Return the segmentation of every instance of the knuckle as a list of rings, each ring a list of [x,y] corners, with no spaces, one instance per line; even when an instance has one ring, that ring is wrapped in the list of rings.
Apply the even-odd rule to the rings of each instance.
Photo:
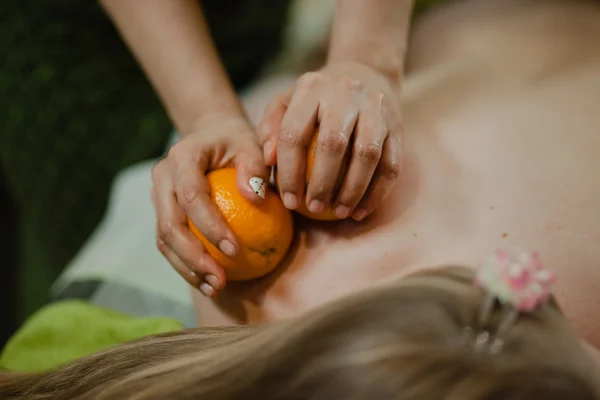
[[[168,151],[167,154],[167,159],[178,159],[184,150],[184,146],[182,146],[183,141],[179,141],[171,146]]]
[[[335,121],[339,120],[340,116],[340,115],[339,111],[334,108],[330,107],[322,107],[319,109],[320,117],[319,115],[320,125],[323,126],[325,122],[326,121]],[[317,131],[320,132],[324,132],[322,133],[324,136],[325,132],[326,131],[322,130]]]
[[[400,165],[397,161],[393,161],[385,163],[382,172],[383,176],[391,180],[395,180],[399,175],[400,171]]]
[[[350,207],[354,207],[358,202],[362,196],[363,192],[361,190],[361,186],[357,183],[349,184],[343,191],[340,195],[340,202]]]
[[[343,76],[339,78],[339,84],[341,88],[347,91],[355,91],[360,90],[364,87],[361,81],[349,75],[343,75]]]
[[[168,221],[166,222],[161,222],[159,225],[158,230],[159,244],[162,240],[164,248],[160,250],[165,251],[167,245],[172,242],[175,234],[175,230],[172,224]],[[159,249],[161,248],[159,245]]]
[[[155,184],[162,181],[167,176],[169,172],[169,168],[168,161],[165,157],[153,165],[151,172],[151,179]]]
[[[165,158],[162,160],[163,162],[174,163],[179,164],[191,162],[198,165],[204,156],[203,151],[205,146],[201,144],[197,143],[190,143],[189,140],[183,140],[176,143],[170,147]]]
[[[164,161],[162,160],[158,162],[152,167],[151,173],[152,181],[156,183],[159,179],[162,173]]]
[[[321,182],[317,182],[313,183],[310,189],[311,195],[311,197],[319,199],[323,199],[328,195],[331,190],[331,189],[327,183]]]
[[[372,166],[374,166],[378,164],[382,154],[382,147],[374,143],[369,143],[367,144],[361,144],[357,146],[356,154],[359,160],[363,163]]]
[[[166,255],[168,246],[167,245],[162,239],[158,239],[160,240],[157,240],[157,247],[161,254]]]
[[[383,108],[389,106],[389,100],[386,95],[382,92],[378,90],[371,90],[368,96],[371,100],[371,102],[377,106],[379,108]]]
[[[320,82],[322,77],[320,72],[307,72],[300,76],[298,80],[298,85],[306,89],[310,89],[316,87]]]
[[[300,137],[300,133],[294,129],[287,127],[282,127],[279,135],[278,144],[282,149],[287,150],[295,148],[299,146],[301,142]]]
[[[322,150],[328,154],[333,155],[341,155],[345,153],[348,143],[348,139],[343,133],[339,132],[331,132],[327,134],[322,138],[323,139],[319,138],[320,142],[320,146]]]
[[[200,195],[200,191],[198,187],[194,185],[183,185],[177,189],[176,194],[179,203],[181,207],[186,208],[192,204]]]

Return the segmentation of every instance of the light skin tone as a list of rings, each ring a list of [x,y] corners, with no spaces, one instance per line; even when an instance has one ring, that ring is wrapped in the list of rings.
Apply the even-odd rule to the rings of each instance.
[[[597,289],[600,284],[599,218],[600,183],[598,179],[600,142],[597,127],[600,121],[596,105],[600,103],[600,54],[594,40],[600,33],[600,12],[595,1],[463,0],[425,13],[411,31],[410,74],[403,83],[403,105],[406,127],[403,143],[404,166],[397,185],[376,213],[360,224],[347,221],[331,224],[298,224],[294,253],[274,273],[261,280],[227,287],[215,301],[193,293],[199,321],[203,326],[264,323],[289,318],[344,295],[433,266],[456,264],[476,266],[492,251],[499,248],[523,247],[538,251],[549,268],[554,269],[559,277],[554,294],[575,331],[593,347],[600,348],[600,321],[597,317]],[[266,81],[249,103],[269,98],[274,86]]]
[[[376,209],[390,191],[400,171],[402,121],[398,95],[403,76],[403,65],[413,0],[338,0],[327,62],[322,69],[302,75],[292,87],[274,98],[256,132],[245,115],[216,52],[198,2],[186,0],[147,0],[141,8],[136,0],[100,0],[148,76],[183,138],[154,168],[152,197],[157,214],[157,247],[183,278],[207,296],[215,296],[226,284],[225,272],[209,255],[187,227],[187,215],[208,240],[228,255],[235,256],[239,245],[210,199],[204,175],[207,171],[233,165],[238,170],[237,183],[241,194],[256,205],[263,201],[250,184],[251,177],[268,181],[270,166],[277,164],[282,198],[289,209],[296,209],[303,200],[311,211],[319,212],[331,204],[339,218],[363,219]],[[320,131],[313,172],[308,187],[304,185],[306,149],[318,123]],[[339,176],[343,154],[350,151],[350,163],[339,192],[334,196],[334,184]]]
[[[341,219],[351,216],[359,221],[377,208],[391,188],[400,169],[400,139],[402,131],[398,94],[403,75],[403,64],[412,4],[408,1],[381,0],[368,2],[361,0],[339,0],[333,27],[327,64],[321,69],[301,76],[292,88],[274,99],[259,127],[259,133],[265,149],[265,159],[270,166],[277,163],[279,188],[286,208],[296,209],[303,200],[310,211],[318,214],[331,204],[337,217]],[[321,125],[314,166],[308,187],[304,183],[306,149],[315,131],[315,124]],[[334,194],[334,187],[346,150],[351,152],[350,165],[338,194]]]
[[[253,137],[254,131],[242,112],[237,99],[227,80],[208,35],[201,11],[196,2],[175,0],[167,2],[159,0],[146,0],[145,5],[142,9],[132,0],[101,0],[104,6],[108,10],[149,76],[161,96],[166,107],[183,137],[194,137],[194,142],[190,141],[181,152],[189,154],[189,158],[178,158],[173,153],[155,169],[155,201],[159,190],[164,193],[167,200],[156,201],[160,231],[167,241],[159,240],[159,246],[172,264],[191,284],[197,287],[202,283],[203,274],[212,274],[216,279],[213,286],[202,284],[206,293],[214,295],[214,287],[222,287],[225,281],[223,272],[204,252],[195,239],[190,237],[185,226],[184,214],[174,191],[176,174],[169,169],[166,165],[183,165],[204,149],[211,149],[208,137],[219,138],[220,147],[214,148],[210,160],[216,167],[221,162],[235,162],[245,155],[249,159],[262,161],[257,163],[262,169],[264,162],[262,156],[263,150],[256,139],[242,141],[242,137],[248,138]],[[363,2],[357,0],[340,3],[328,64],[342,62],[346,56],[354,63],[367,64],[376,58],[372,55],[366,56],[365,48],[375,52],[377,48],[369,46],[367,38],[376,33],[381,26],[364,28],[368,34],[358,34],[359,30],[358,26],[339,34],[340,41],[355,33],[353,40],[347,39],[347,43],[357,43],[364,39],[363,46],[350,46],[347,50],[335,43],[335,32],[343,32],[340,27],[342,3],[350,7]],[[216,240],[226,236],[228,231],[217,230],[212,237],[210,229],[202,224],[203,215],[190,212],[190,217],[202,229],[206,236]],[[444,47],[435,48],[435,44],[440,42],[440,22],[437,20],[433,31],[435,39],[427,42],[427,48],[436,53],[443,54],[447,51]],[[310,270],[323,271],[332,264],[332,259],[328,258],[321,263],[310,260]],[[241,178],[240,189],[251,201],[260,201],[246,184],[248,180]],[[578,280],[566,283],[564,291],[575,297],[582,290],[578,286]],[[322,276],[319,275],[303,286],[320,290],[319,282],[327,281]],[[401,231],[393,237],[411,238],[417,230],[404,222],[401,226],[409,232],[402,237]],[[203,183],[202,174],[196,174],[198,164],[188,162],[189,169],[199,183]],[[591,319],[588,315],[584,316],[576,311],[579,306],[567,309],[578,321]],[[464,130],[467,134],[472,135],[469,124],[477,126],[490,126],[467,119],[468,123]],[[476,26],[485,33],[494,24],[482,24],[479,16],[474,19],[480,22]],[[408,26],[407,21],[405,26],[397,25],[399,38],[405,37]],[[354,259],[361,260],[357,255],[352,253],[353,258],[342,258],[341,263],[345,268]],[[344,255],[344,249],[340,249],[341,244],[331,244],[328,238],[327,246]],[[600,356],[596,349],[584,343],[584,345],[600,363]],[[472,139],[462,141],[454,136],[454,140],[467,150]],[[432,260],[426,264],[433,265],[437,262],[446,262],[450,258],[445,254],[440,254],[441,260]],[[546,126],[541,126],[540,131],[551,132],[554,125],[561,125],[553,122]],[[484,48],[502,48],[503,33],[496,38],[501,42]],[[474,236],[485,237],[485,232],[491,231],[490,226],[485,226]],[[260,133],[268,123],[272,116],[268,111],[261,126]],[[286,286],[288,298],[290,288],[299,286],[296,277],[292,276],[293,285]],[[591,230],[586,226],[581,226],[582,222],[575,222],[574,226],[584,232]],[[206,212],[208,221],[213,221],[219,215],[213,212]],[[568,263],[572,258],[572,254],[568,254],[557,264]],[[252,176],[261,176],[259,171],[247,172],[244,178]],[[424,101],[429,106],[420,108],[423,113],[428,113],[431,106],[430,102]],[[511,57],[501,57],[498,63],[503,66]],[[508,62],[507,66],[523,64],[523,53],[516,64]],[[210,210],[210,203],[204,202],[207,206],[199,206],[198,210]],[[578,190],[577,196],[583,199],[590,197]],[[307,295],[312,300],[318,295],[311,290]],[[363,9],[360,14],[363,21],[369,21]],[[194,202],[203,203],[204,196],[200,194]],[[420,220],[416,226],[424,228],[427,223]],[[460,54],[449,53],[452,59],[460,58]],[[510,133],[514,127],[502,128],[505,133]],[[587,279],[593,279],[593,272],[586,272]],[[470,37],[476,38],[483,34],[478,31]],[[562,114],[557,111],[548,114],[555,117]],[[231,131],[236,130],[251,133],[244,135]],[[546,249],[551,259],[554,255],[551,249]],[[453,104],[459,92],[451,95]],[[581,19],[577,17],[575,26],[581,25]],[[380,243],[382,239],[378,237],[370,241]],[[367,11],[375,13],[378,8],[372,7]],[[551,105],[544,105],[544,109],[552,111]],[[226,119],[232,125],[218,123]],[[354,58],[350,57],[349,50],[355,51]],[[276,98],[270,111],[278,105]],[[381,54],[396,54],[392,52],[386,52],[381,49]],[[206,280],[213,280],[211,275],[205,275]],[[580,221],[576,213],[571,219]],[[388,11],[384,14],[391,18],[393,14]],[[536,55],[532,59],[539,60],[544,58]],[[199,272],[195,275],[190,275],[190,270]],[[207,313],[206,306],[202,311],[204,317]],[[402,79],[401,73],[397,78],[398,84]],[[238,166],[250,165],[240,161]],[[557,27],[553,24],[551,29],[554,33]],[[286,104],[284,100],[286,96],[282,96],[281,104]],[[286,160],[282,158],[279,167],[283,165]],[[476,79],[472,74],[468,74],[469,79]],[[566,89],[564,96],[567,97],[570,89]],[[346,26],[353,27],[353,23],[349,21]],[[472,240],[463,240],[471,246]],[[452,175],[448,177],[456,181],[456,176]],[[264,143],[268,134],[261,137]],[[492,241],[497,244],[498,238],[494,237]],[[239,168],[240,174],[244,173],[244,168]],[[434,243],[433,247],[438,252],[438,246]],[[395,44],[404,43],[401,38]],[[499,222],[493,222],[492,227],[497,226]],[[485,221],[484,217],[473,220]],[[558,214],[557,210],[553,209],[552,214]],[[192,211],[192,205],[187,205],[188,209]],[[363,53],[362,60],[357,53]],[[514,15],[522,15],[521,10]],[[453,171],[450,167],[443,171]],[[575,43],[587,43],[580,40]],[[548,118],[539,118],[543,122]],[[361,238],[361,242],[370,240]],[[592,341],[596,346],[600,342]],[[397,51],[404,51],[399,46]],[[421,132],[424,137],[428,132]],[[543,215],[538,219],[548,218]],[[455,17],[465,13],[459,12]],[[561,217],[567,221],[571,218]],[[470,157],[459,157],[464,160]],[[516,224],[513,230],[518,231]],[[486,158],[485,163],[491,164]],[[530,224],[529,219],[524,225]],[[308,301],[301,297],[302,302]],[[544,40],[538,43],[548,43]],[[568,47],[574,47],[572,42]],[[460,87],[470,87],[464,84]],[[578,260],[574,265],[580,265]],[[567,164],[577,162],[573,160]]]

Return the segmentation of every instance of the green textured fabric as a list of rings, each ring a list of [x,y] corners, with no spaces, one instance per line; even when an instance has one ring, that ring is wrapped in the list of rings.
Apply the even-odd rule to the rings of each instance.
[[[104,214],[112,181],[117,173],[125,167],[162,154],[173,127],[152,88],[97,1],[61,0],[3,0],[0,4],[1,23],[0,46],[4,55],[0,64],[0,175],[5,175],[10,193],[19,211],[19,313],[22,320],[47,301],[49,287],[96,227]],[[289,0],[225,0],[205,2],[204,7],[218,49],[235,86],[241,89],[259,72],[266,59],[277,52],[286,20]]]
[[[83,301],[65,301],[51,304],[42,308],[32,315],[6,345],[0,358],[0,368],[24,372],[37,372],[55,368],[74,360],[103,350],[113,346],[146,336],[179,330],[183,328],[179,322],[169,318],[137,318],[99,307]]]

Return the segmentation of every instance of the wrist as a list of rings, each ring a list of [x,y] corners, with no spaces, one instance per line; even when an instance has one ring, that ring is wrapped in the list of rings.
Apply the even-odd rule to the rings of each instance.
[[[404,51],[399,52],[396,47],[395,49],[386,51],[372,47],[365,43],[362,47],[355,46],[345,51],[342,49],[330,52],[327,60],[327,64],[347,63],[354,63],[366,66],[375,70],[387,78],[394,86],[399,86],[404,78]]]
[[[374,66],[372,63],[360,61],[344,61],[332,59],[326,63],[325,68],[332,71],[336,74],[350,75],[359,79],[375,79],[376,84],[381,88],[391,89],[393,93],[398,93],[400,92],[403,80],[403,73],[401,68],[397,70],[387,70]]]
[[[195,132],[202,132],[209,128],[221,127],[226,132],[245,134],[252,132],[252,126],[243,111],[237,111],[232,109],[214,110],[211,112],[206,112],[198,114],[196,118],[192,122],[186,131],[182,131],[181,135],[184,137]]]
[[[247,121],[244,111],[238,98],[234,91],[221,90],[219,91],[210,91],[202,90],[199,95],[181,101],[181,105],[171,115],[177,128],[184,136],[189,132],[197,131],[198,127],[224,120],[239,121]]]
[[[391,81],[400,84],[404,73],[404,64],[414,0],[337,0],[336,14],[331,35],[328,62],[352,61],[367,65],[379,71]]]

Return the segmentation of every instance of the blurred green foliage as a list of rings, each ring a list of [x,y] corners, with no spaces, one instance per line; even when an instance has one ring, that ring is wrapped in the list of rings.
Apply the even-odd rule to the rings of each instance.
[[[4,52],[0,66],[0,169],[8,179],[8,186],[19,210],[20,283],[19,292],[20,314],[22,318],[46,302],[49,285],[77,252],[103,216],[111,183],[117,172],[131,164],[160,155],[171,132],[171,124],[147,80],[96,1],[60,0],[4,0],[0,6],[0,48]],[[286,21],[288,0],[226,0],[205,2],[205,10],[220,52],[237,88],[243,87],[258,73],[265,60],[276,52],[280,44],[281,31]]]

